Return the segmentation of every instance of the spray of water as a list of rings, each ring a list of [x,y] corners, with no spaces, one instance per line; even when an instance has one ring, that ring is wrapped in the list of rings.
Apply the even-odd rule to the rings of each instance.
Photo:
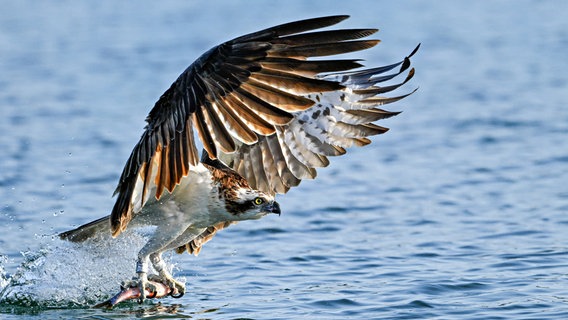
[[[35,306],[49,308],[72,307],[83,307],[92,305],[105,299],[117,292],[121,281],[131,278],[134,273],[136,254],[146,241],[144,234],[138,231],[129,231],[114,239],[106,235],[95,238],[82,243],[76,243],[60,240],[56,237],[41,249],[34,252],[28,251],[23,253],[24,260],[15,273],[9,276],[4,269],[6,257],[0,256],[0,303],[21,306]]]

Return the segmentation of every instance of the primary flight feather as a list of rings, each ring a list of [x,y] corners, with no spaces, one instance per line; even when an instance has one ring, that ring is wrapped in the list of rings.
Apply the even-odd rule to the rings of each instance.
[[[358,59],[308,59],[314,57],[330,56],[371,48],[380,41],[361,39],[375,33],[377,29],[351,29],[312,31],[339,23],[349,16],[330,16],[287,23],[236,38],[210,49],[187,68],[158,100],[146,119],[147,126],[127,161],[115,191],[117,199],[110,215],[61,234],[62,238],[79,242],[105,231],[117,236],[128,227],[154,225],[157,229],[138,255],[135,278],[123,285],[138,286],[142,302],[147,288],[152,289],[152,282],[148,280],[149,263],[158,273],[150,278],[165,284],[183,295],[186,287],[170,275],[161,257],[163,252],[170,249],[197,254],[204,243],[208,241],[220,230],[238,221],[256,219],[270,213],[280,214],[280,206],[274,199],[275,194],[283,194],[303,180],[316,178],[316,168],[328,166],[330,156],[344,155],[348,147],[369,145],[369,137],[389,130],[373,122],[399,114],[379,108],[408,96],[383,97],[379,95],[395,90],[414,76],[409,59],[417,50],[418,46],[403,61],[383,67],[364,69]],[[407,77],[399,83],[388,85],[381,84],[405,72]],[[196,144],[196,135],[204,148],[200,157]]]

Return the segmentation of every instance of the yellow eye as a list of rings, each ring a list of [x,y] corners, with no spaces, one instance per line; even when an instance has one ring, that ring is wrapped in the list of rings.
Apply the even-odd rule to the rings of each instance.
[[[264,203],[264,199],[259,197],[258,197],[253,200],[253,201],[255,205],[260,205]]]

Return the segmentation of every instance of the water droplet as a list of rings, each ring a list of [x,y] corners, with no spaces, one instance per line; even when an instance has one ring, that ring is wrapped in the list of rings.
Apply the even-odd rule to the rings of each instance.
[[[56,217],[56,216],[64,214],[64,210],[59,210],[61,211],[57,211],[53,213],[53,216]]]

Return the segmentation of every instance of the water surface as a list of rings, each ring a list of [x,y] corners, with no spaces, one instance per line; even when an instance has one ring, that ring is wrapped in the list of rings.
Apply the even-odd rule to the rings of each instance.
[[[424,2],[420,1],[278,2],[160,2],[63,1],[57,4],[20,1],[3,3],[0,18],[0,226],[0,289],[13,280],[11,299],[0,301],[1,318],[116,318],[166,315],[202,319],[319,319],[372,318],[565,319],[568,315],[568,186],[568,61],[567,2],[561,1]],[[392,129],[367,148],[353,150],[319,173],[319,177],[279,198],[284,214],[238,224],[216,235],[197,258],[187,255],[169,256],[176,276],[185,278],[189,291],[182,299],[124,305],[109,312],[88,308],[117,290],[119,281],[131,276],[136,249],[144,242],[139,234],[85,248],[58,241],[52,235],[108,213],[114,203],[111,195],[126,159],[142,132],[144,118],[158,97],[198,55],[221,41],[277,23],[327,14],[352,14],[342,27],[379,27],[382,44],[359,55],[371,66],[396,62],[421,41],[423,47],[414,60],[417,77],[400,92],[420,87],[418,92],[390,108],[404,113],[381,123]]]

